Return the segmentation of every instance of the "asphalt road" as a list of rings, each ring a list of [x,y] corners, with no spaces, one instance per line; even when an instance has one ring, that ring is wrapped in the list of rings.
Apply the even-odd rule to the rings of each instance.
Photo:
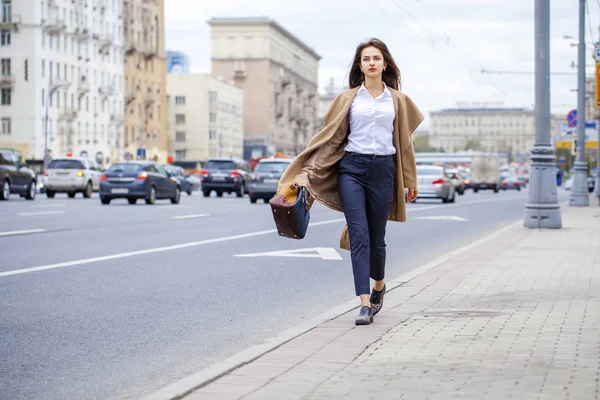
[[[307,238],[297,241],[277,236],[269,207],[231,196],[203,198],[197,193],[190,197],[184,195],[179,206],[161,200],[154,206],[128,204],[124,199],[102,207],[97,197],[69,199],[58,194],[53,200],[40,196],[32,203],[13,196],[0,206],[0,399],[116,399],[140,397],[228,357],[305,320],[310,319],[354,297],[349,253],[338,248],[344,216],[318,205],[313,206]],[[408,223],[389,223],[387,232],[388,256],[387,276],[391,279],[523,217],[527,191],[465,193],[454,205],[425,200],[408,206]],[[246,254],[319,248],[326,257],[238,256]],[[559,200],[565,201],[568,195],[560,191]],[[309,250],[303,254],[318,254]]]

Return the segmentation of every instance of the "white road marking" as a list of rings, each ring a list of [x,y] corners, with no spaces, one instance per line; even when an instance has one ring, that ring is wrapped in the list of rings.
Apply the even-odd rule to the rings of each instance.
[[[223,242],[276,233],[277,229],[269,229],[255,232],[231,236],[186,243],[170,246],[115,254],[106,256],[102,256],[53,264],[23,269],[0,272],[0,277],[15,275],[46,270],[83,265],[98,262],[136,256],[175,250],[215,243]],[[309,226],[316,226],[344,222],[345,218],[339,218],[330,220],[315,222],[311,222]],[[436,205],[432,206],[427,206],[408,209],[407,212],[423,211],[437,208],[448,207],[448,205]],[[493,202],[493,200],[481,202]],[[515,199],[505,199],[509,201]],[[465,203],[455,205],[464,205]]]
[[[21,216],[27,216],[46,215],[59,214],[63,214],[67,211],[42,211],[38,212],[33,212],[19,213],[16,215]]]
[[[457,221],[464,222],[468,221],[468,219],[456,216],[447,216],[441,215],[439,216],[428,216],[416,217],[413,219],[426,220],[434,220],[453,221]]]
[[[257,253],[243,254],[233,255],[236,257],[259,257],[263,256],[272,257],[290,257],[313,258],[320,258],[324,260],[344,260],[334,248],[305,248],[303,249],[285,250]]]
[[[0,236],[4,236],[19,235],[33,233],[38,233],[48,231],[45,229],[32,229],[30,230],[13,231],[9,232],[0,232]]]
[[[195,214],[194,215],[190,215],[176,216],[172,218],[174,219],[185,219],[200,218],[210,216],[210,214]]]

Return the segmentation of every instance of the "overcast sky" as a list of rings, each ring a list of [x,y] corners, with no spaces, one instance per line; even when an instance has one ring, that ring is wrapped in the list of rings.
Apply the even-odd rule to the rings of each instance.
[[[504,107],[534,107],[534,75],[482,74],[481,70],[533,72],[534,68],[534,0],[383,0],[370,2],[365,0],[311,0],[295,1],[269,0],[166,0],[166,49],[183,51],[189,55],[191,72],[209,73],[211,52],[210,31],[206,21],[213,17],[262,16],[272,18],[322,56],[319,65],[319,81],[322,91],[332,77],[337,85],[346,82],[354,49],[358,43],[370,37],[376,37],[387,43],[401,71],[403,91],[414,99],[424,113],[457,106],[457,102],[501,102]],[[576,72],[570,64],[577,61],[577,47],[569,46],[577,40],[564,40],[563,35],[578,37],[578,0],[551,0],[551,72]],[[553,113],[564,114],[576,107],[576,93],[577,75],[553,75],[551,79],[551,101]],[[600,19],[599,0],[589,0],[586,18],[587,73],[593,75],[593,43],[598,40]]]

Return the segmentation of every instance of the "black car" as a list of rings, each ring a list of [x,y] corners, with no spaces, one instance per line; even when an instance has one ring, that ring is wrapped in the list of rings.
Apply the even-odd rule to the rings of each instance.
[[[231,158],[211,158],[206,163],[201,173],[201,184],[204,197],[209,197],[212,191],[216,192],[219,198],[225,193],[236,193],[237,197],[243,197],[249,185],[250,175],[248,164],[244,161]]]
[[[102,204],[109,204],[112,199],[123,198],[128,199],[129,204],[135,204],[138,199],[144,199],[147,204],[154,204],[156,199],[170,199],[172,204],[179,204],[180,198],[181,188],[176,178],[170,175],[165,168],[153,162],[125,162],[112,164],[101,177],[99,195]]]
[[[10,194],[18,194],[28,200],[35,200],[37,189],[36,175],[34,171],[21,165],[20,158],[14,151],[8,150],[0,150],[0,200],[8,200]]]

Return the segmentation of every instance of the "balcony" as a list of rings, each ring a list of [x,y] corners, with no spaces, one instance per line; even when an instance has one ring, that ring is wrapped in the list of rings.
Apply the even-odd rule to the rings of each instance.
[[[144,103],[147,108],[155,103],[155,97],[153,93],[149,92],[144,97]]]
[[[113,43],[113,36],[109,34],[105,34],[107,35],[100,36],[98,40],[99,40],[99,53],[101,53],[109,48]]]
[[[80,79],[77,89],[78,95],[80,98],[88,93],[90,89],[90,86],[88,81],[84,75]]]
[[[87,28],[77,27],[73,33],[74,37],[80,41],[89,39],[90,37],[90,33],[88,29]]]
[[[3,74],[1,75],[0,76],[0,88],[5,89],[13,89],[15,84],[15,79],[14,75],[8,74]]]
[[[136,95],[134,90],[130,90],[126,92],[125,97],[125,104],[128,105],[135,100],[136,96]]]
[[[42,28],[47,34],[52,35],[58,35],[66,30],[66,25],[62,19],[54,18],[46,18],[42,19]]]
[[[284,112],[284,103],[280,102],[281,103],[276,104],[275,109],[276,118],[279,118],[283,116]]]
[[[154,57],[157,53],[156,45],[147,43],[142,46],[141,50],[141,54],[147,59]]]
[[[7,11],[6,5],[3,5],[2,10],[2,15],[0,19],[0,29],[5,30],[11,30],[17,32],[19,32],[22,21],[21,16],[17,14],[12,14],[9,6]]]
[[[137,43],[135,40],[131,39],[127,40],[126,38],[126,41],[124,51],[126,55],[128,55],[132,54],[137,51],[138,47]]]
[[[104,98],[106,98],[113,95],[115,91],[114,92],[114,87],[111,85],[101,85],[98,90],[100,95]]]
[[[76,109],[72,108],[68,108],[61,110],[61,112],[59,118],[62,120],[66,121],[71,122],[76,119],[78,115],[78,111]]]

